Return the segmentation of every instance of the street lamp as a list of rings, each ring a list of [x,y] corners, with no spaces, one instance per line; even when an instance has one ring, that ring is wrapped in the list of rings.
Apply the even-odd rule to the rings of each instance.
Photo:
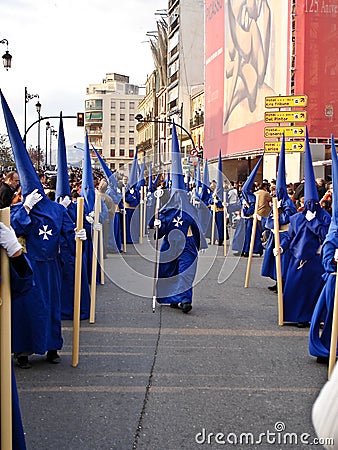
[[[52,163],[52,136],[56,136],[54,137],[57,138],[57,132],[54,128],[54,126],[50,126],[50,142],[49,159],[49,164],[51,167]]]
[[[23,140],[25,144],[26,142],[26,125],[27,107],[27,103],[34,98],[38,98],[39,101],[39,94],[29,94],[27,90],[27,87],[25,87],[25,96],[24,115],[24,136]]]
[[[50,123],[48,120],[46,123],[46,134],[45,139],[46,137],[45,144],[45,164],[46,170],[48,166],[47,161],[48,163],[47,158],[48,156],[47,151],[48,153],[47,146],[48,148],[47,139],[47,133],[50,127]]]
[[[171,124],[172,126],[172,122],[167,120],[151,119],[147,119],[143,118],[143,115],[139,113],[139,114],[136,115],[135,118],[139,123],[149,123],[147,122],[158,123]],[[195,148],[195,144],[192,136],[190,132],[180,124],[176,123],[174,125],[182,129],[188,136],[192,144],[192,150],[196,149]]]
[[[6,44],[7,46],[7,48],[6,53],[2,56],[4,67],[8,72],[9,67],[10,69],[11,67],[12,54],[11,56],[8,50],[8,40],[6,39],[2,39],[0,42],[2,44]]]
[[[41,113],[41,104],[38,99],[38,101],[35,106],[38,114],[38,147],[37,151],[38,155],[38,172],[40,169],[40,131]]]

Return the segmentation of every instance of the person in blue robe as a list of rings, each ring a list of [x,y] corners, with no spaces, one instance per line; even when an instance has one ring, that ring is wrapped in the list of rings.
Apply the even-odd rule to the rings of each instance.
[[[290,259],[283,292],[284,318],[285,322],[295,323],[300,327],[308,326],[317,300],[323,286],[322,278],[323,270],[321,259],[320,250],[328,231],[331,220],[330,215],[320,206],[313,168],[308,135],[306,130],[305,153],[305,162],[304,173],[305,177],[304,196],[304,210],[290,217],[290,224],[288,232],[288,242],[281,244],[282,249],[288,248],[290,253]]]
[[[331,221],[328,233],[325,239],[321,250],[322,260],[322,264],[324,271],[322,277],[324,284],[318,298],[310,321],[309,342],[309,354],[317,358],[317,362],[324,363],[328,363],[329,359],[330,351],[335,290],[338,258],[338,164],[338,160],[333,136],[331,136],[332,164],[332,181],[333,189],[332,214]]]
[[[184,180],[182,171],[178,141],[174,122],[173,124],[172,143],[172,179],[171,194],[167,203],[160,209],[158,217],[154,222],[158,239],[163,237],[160,252],[157,286],[157,302],[181,308],[184,313],[188,313],[192,308],[192,288],[197,268],[198,251],[208,247],[199,222],[196,209],[190,202],[184,187]]]
[[[1,91],[0,93],[3,112],[22,189],[23,202],[18,203],[11,208],[11,224],[17,235],[25,239],[26,255],[33,269],[35,283],[39,294],[33,299],[32,304],[26,311],[25,320],[20,322],[21,327],[16,327],[15,337],[18,348],[12,348],[16,353],[27,352],[42,354],[47,353],[47,361],[54,363],[59,359],[58,351],[62,348],[63,341],[61,330],[61,271],[59,255],[60,239],[62,235],[67,241],[69,247],[75,249],[75,238],[74,225],[64,206],[48,199],[23,142],[13,116]],[[27,331],[33,338],[27,343]],[[28,348],[28,344],[34,344],[37,348]]]
[[[61,320],[73,320],[74,304],[75,274],[75,254],[72,247],[69,247],[66,239],[61,234],[60,249],[59,253],[61,268]],[[71,219],[75,229],[77,217],[77,212],[76,203],[70,200],[71,196],[70,184],[69,182],[65,140],[62,113],[60,115],[58,137],[57,170],[55,200],[61,204],[65,208]],[[87,275],[86,260],[85,253],[82,252],[81,294],[80,297],[80,319],[84,320],[89,318],[90,310],[90,293]],[[77,235],[84,241],[88,238],[84,227],[82,233]]]
[[[262,157],[261,157],[244,184],[242,190],[240,199],[241,203],[241,215],[237,225],[232,244],[232,250],[235,255],[247,257],[249,256],[251,238],[253,222],[253,217],[255,210],[256,195],[251,191],[256,174],[262,161]],[[263,253],[263,248],[261,238],[261,231],[259,226],[257,226],[254,241],[253,254],[259,254],[261,257]]]
[[[139,207],[140,201],[140,192],[138,186],[138,177],[137,173],[138,169],[137,156],[137,149],[136,149],[127,185],[125,189],[124,201],[122,206],[124,210],[123,214],[125,214],[126,226],[126,243],[139,243],[140,227],[140,211]],[[122,233],[123,231],[123,227],[122,225]]]
[[[284,135],[283,135],[280,152],[276,184],[276,194],[278,202],[277,204],[278,208],[279,230],[280,245],[284,250],[280,257],[281,257],[282,280],[285,281],[287,273],[290,256],[290,252],[287,248],[288,236],[288,232],[290,217],[296,213],[296,208],[293,202],[287,193],[285,167],[285,144]],[[262,234],[268,233],[262,266],[261,275],[276,281],[277,279],[275,258],[274,251],[275,246],[274,229],[274,215],[272,210],[267,218],[265,222],[265,229]],[[268,287],[268,289],[274,292],[277,292],[277,284]]]

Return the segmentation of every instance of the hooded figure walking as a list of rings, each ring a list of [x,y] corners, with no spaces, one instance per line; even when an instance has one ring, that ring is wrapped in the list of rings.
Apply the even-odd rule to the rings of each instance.
[[[172,181],[170,199],[160,210],[158,216],[154,223],[159,238],[163,238],[160,251],[160,256],[157,285],[157,303],[166,304],[176,308],[181,308],[184,313],[188,313],[192,308],[192,288],[197,268],[198,250],[207,248],[207,244],[199,221],[197,209],[190,203],[184,184],[179,147],[175,126],[173,122],[172,143]],[[205,208],[206,214],[210,213]]]

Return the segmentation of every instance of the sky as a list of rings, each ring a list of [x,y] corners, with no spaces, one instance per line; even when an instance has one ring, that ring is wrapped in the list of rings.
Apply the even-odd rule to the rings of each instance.
[[[29,94],[39,94],[42,117],[57,116],[62,110],[63,116],[84,112],[85,90],[89,84],[102,82],[107,73],[117,73],[129,76],[130,83],[144,86],[148,75],[155,69],[146,32],[156,31],[156,20],[160,19],[160,15],[154,13],[167,9],[168,0],[124,0],[120,2],[108,0],[1,0],[0,11],[0,40],[6,38],[9,42],[8,50],[12,56],[12,68],[7,71],[3,68],[1,59],[0,76],[0,87],[16,120],[19,130],[23,135],[24,125],[25,86]],[[76,127],[76,119],[64,119],[66,145],[84,141],[84,128]],[[35,106],[38,99],[34,98],[27,103],[27,129],[38,117]],[[37,145],[38,126],[36,125],[27,133],[27,147]],[[41,122],[41,148],[45,148],[46,134],[45,122]],[[0,110],[0,134],[7,134],[3,119],[2,110]],[[58,130],[58,119],[52,119],[51,124]],[[6,45],[2,44],[0,48],[1,56],[6,52]],[[56,139],[52,147],[57,148]]]

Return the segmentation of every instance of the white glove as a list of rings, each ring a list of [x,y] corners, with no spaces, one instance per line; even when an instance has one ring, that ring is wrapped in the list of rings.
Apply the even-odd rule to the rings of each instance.
[[[334,259],[337,263],[338,261],[338,249],[336,249],[334,255]]]
[[[94,213],[95,215],[94,211],[92,211],[89,213],[90,214],[86,216],[86,219],[88,223],[93,224],[94,222]]]
[[[278,200],[277,203],[277,207],[278,209],[281,208],[282,204],[282,200]]]
[[[102,224],[100,223],[96,223],[98,224],[93,225],[93,229],[100,232],[102,229]]]
[[[243,205],[247,208],[249,208],[250,205],[249,204],[245,199],[243,202]]]
[[[19,243],[14,231],[11,227],[9,228],[6,226],[1,222],[0,223],[0,244],[6,251],[8,256],[11,257],[18,251],[23,248],[22,247],[20,243]]]
[[[87,238],[86,234],[86,230],[83,228],[81,229],[80,229],[76,231],[76,229],[74,230],[75,232],[75,239],[77,239],[77,238],[81,240],[82,241],[86,240]]]
[[[160,228],[161,226],[161,220],[157,219],[155,219],[154,222],[154,226]]]
[[[258,214],[256,214],[257,220],[260,221],[262,220],[262,216],[261,216]]]
[[[273,248],[273,254],[275,257],[279,254],[282,254],[283,252],[283,248],[281,247],[278,248],[280,249]]]
[[[23,206],[28,208],[30,210],[43,198],[41,194],[38,191],[38,189],[36,189],[27,195],[25,200]]]
[[[316,211],[312,212],[309,210],[308,209],[305,216],[306,220],[310,221],[314,219],[316,215]]]
[[[60,199],[60,204],[66,208],[71,204],[71,200],[69,196],[65,196],[61,201]]]

